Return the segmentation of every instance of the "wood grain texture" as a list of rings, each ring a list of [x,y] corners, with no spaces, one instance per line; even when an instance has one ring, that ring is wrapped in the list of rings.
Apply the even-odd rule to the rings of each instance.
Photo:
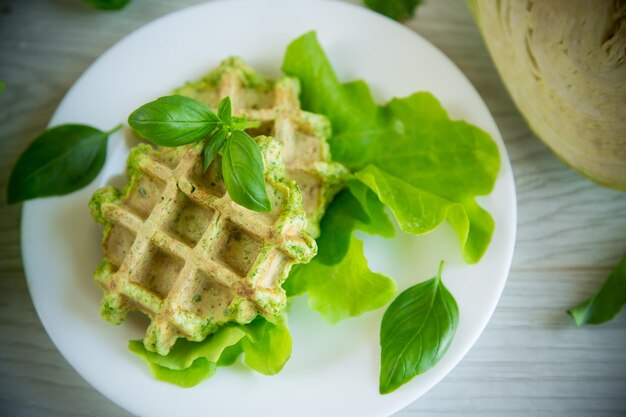
[[[591,294],[626,251],[626,195],[600,187],[565,168],[529,130],[500,81],[463,0],[426,0],[416,17],[405,23],[446,53],[470,79],[488,105],[504,137],[513,166],[517,188],[519,212],[518,237],[512,271],[497,310],[483,335],[458,367],[429,393],[399,413],[397,417],[422,416],[626,416],[626,313],[605,326],[577,329],[565,311]],[[11,165],[30,140],[44,128],[65,92],[94,59],[129,32],[164,14],[201,1],[193,0],[135,0],[122,12],[97,12],[77,0],[0,0],[0,79],[8,84],[0,103],[0,188],[3,192]],[[87,385],[54,348],[36,316],[26,287],[20,254],[20,206],[7,206],[0,202],[0,332],[4,337],[0,347],[0,416],[130,416]]]

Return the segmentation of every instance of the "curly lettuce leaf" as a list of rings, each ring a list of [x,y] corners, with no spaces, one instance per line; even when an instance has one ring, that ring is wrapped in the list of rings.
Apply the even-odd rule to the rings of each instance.
[[[131,340],[128,347],[130,351],[138,355],[148,366],[155,379],[177,385],[183,388],[189,388],[195,386],[203,380],[211,377],[215,374],[216,364],[201,357],[193,361],[190,366],[185,369],[171,369],[157,364],[151,361],[151,352],[146,350],[141,340]]]
[[[173,370],[180,370],[189,368],[194,361],[199,358],[204,358],[213,363],[218,361],[224,349],[237,343],[247,334],[237,326],[226,326],[209,336],[203,342],[191,342],[184,339],[178,339],[170,351],[168,355],[163,356],[155,352],[145,351],[146,358],[152,363]],[[143,343],[139,342],[143,348]]]
[[[445,199],[426,191],[419,189],[400,179],[381,170],[375,166],[371,165],[356,173],[355,176],[374,191],[383,203],[390,208],[398,222],[401,229],[406,232],[419,235],[431,231],[447,220],[459,238],[465,254],[471,258],[479,255],[481,249],[474,246],[475,242],[468,242],[470,231],[470,212],[463,205]],[[494,228],[490,217],[485,217],[488,223],[484,226],[487,233]],[[473,227],[477,228],[482,226],[481,222],[475,220]]]
[[[291,43],[288,47],[282,68],[286,74],[300,78],[302,87],[301,100],[305,109],[326,115],[331,121],[334,133],[329,142],[334,159],[357,171],[372,165],[383,172],[401,179],[408,185],[459,205],[465,211],[470,224],[466,239],[461,239],[464,258],[468,263],[478,262],[488,247],[494,228],[493,218],[475,202],[475,196],[489,194],[494,186],[500,163],[497,146],[484,131],[463,121],[452,121],[437,99],[428,93],[417,93],[405,98],[396,98],[383,106],[378,106],[373,99],[366,83],[359,81],[340,84],[314,33],[309,32]],[[430,230],[423,229],[422,234],[432,230],[440,224],[436,222]]]
[[[391,238],[395,236],[395,230],[394,226],[385,210],[385,205],[380,199],[378,195],[360,181],[350,179],[346,184],[353,197],[359,202],[362,209],[365,213],[367,217],[366,219],[357,219],[355,228],[371,235],[378,235],[387,238]]]
[[[386,237],[394,237],[395,229],[384,209],[384,205],[370,189],[360,182],[355,180],[351,180],[347,182],[348,188],[341,191],[331,202],[320,224],[320,235],[317,240],[318,252],[315,261],[327,265],[335,265],[341,261],[347,253],[354,230],[358,229],[370,234]]]
[[[229,325],[222,328],[201,342],[192,342],[182,339],[178,340],[167,356],[146,350],[141,340],[134,340],[129,342],[129,350],[141,357],[148,365],[154,377],[159,380],[177,385],[185,388],[195,386],[203,380],[214,375],[218,366],[230,366],[237,360],[240,355],[244,353],[244,363],[252,369],[266,375],[272,375],[279,372],[284,366],[291,354],[292,343],[291,336],[284,320],[273,323],[259,317],[247,325]]]
[[[281,371],[291,355],[292,347],[292,341],[290,333],[285,323],[275,323],[262,319],[257,319],[248,325],[240,327],[246,332],[247,337],[241,340],[241,348],[244,354],[244,363],[250,368],[265,375],[274,375]]]
[[[370,271],[363,250],[363,242],[352,236],[347,254],[338,264],[331,266],[322,264],[315,257],[311,263],[296,265],[285,284],[288,295],[293,296],[308,292],[309,298],[309,307],[319,313],[328,322],[333,324],[350,317],[355,317],[372,310],[382,307],[390,301],[396,292],[396,285],[394,281],[385,275]]]

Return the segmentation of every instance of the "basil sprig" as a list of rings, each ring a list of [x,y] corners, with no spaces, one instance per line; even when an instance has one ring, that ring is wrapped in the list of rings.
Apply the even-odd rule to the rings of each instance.
[[[441,262],[437,276],[431,279],[411,287],[403,292],[393,301],[384,314],[381,326],[380,337],[381,352],[380,393],[385,394],[392,392],[416,376],[425,372],[437,364],[451,345],[458,324],[459,314],[457,303],[452,295],[445,287],[442,281],[443,262]]]
[[[233,201],[251,210],[262,212],[271,211],[271,205],[266,191],[263,162],[259,146],[243,129],[259,125],[255,122],[250,122],[244,117],[236,117],[232,115],[231,99],[227,97],[219,102],[217,113],[204,104],[194,99],[178,95],[173,95],[160,98],[144,105],[133,112],[128,119],[129,125],[143,138],[161,146],[176,147],[196,142],[203,141],[203,167],[205,171],[219,152],[223,152],[222,171],[226,188]]]
[[[39,197],[68,194],[87,185],[98,175],[104,164],[106,156],[108,137],[115,131],[119,129],[121,125],[109,131],[105,132],[89,126],[76,124],[65,124],[47,130],[40,135],[32,142],[18,159],[10,175],[7,191],[7,200],[9,204]]]
[[[266,188],[262,155],[258,145],[243,129],[258,126],[258,122],[249,121],[244,117],[234,117],[229,96],[219,102],[217,113],[199,101],[183,96],[174,95],[160,98],[137,109],[129,116],[128,123],[140,136],[160,146],[177,147],[203,140],[203,169],[206,171],[219,152],[223,153],[222,170],[226,187],[233,201],[251,210],[262,212],[270,211],[271,207]],[[7,196],[8,204],[40,197],[68,194],[89,184],[99,173],[105,162],[108,137],[122,125],[105,132],[90,126],[75,124],[67,124],[48,129],[34,140],[20,157],[13,169],[8,183]]]

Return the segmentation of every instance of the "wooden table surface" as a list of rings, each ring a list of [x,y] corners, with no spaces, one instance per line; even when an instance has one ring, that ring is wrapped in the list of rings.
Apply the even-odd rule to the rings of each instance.
[[[626,252],[626,194],[604,189],[564,167],[530,131],[513,104],[495,70],[463,0],[426,0],[415,18],[405,23],[446,53],[470,79],[488,105],[505,140],[512,163],[517,190],[519,215],[516,249],[510,276],[497,310],[480,339],[456,369],[428,393],[396,416],[591,416],[626,416],[626,312],[607,325],[577,329],[565,312],[592,293]],[[79,0],[0,0],[0,80],[8,84],[0,102],[0,188],[3,194],[11,166],[33,137],[43,130],[66,91],[97,57],[128,33],[158,17],[201,0],[135,0],[121,12],[102,12],[91,9]],[[52,345],[36,315],[26,287],[20,252],[20,206],[7,206],[3,197],[0,206],[0,416],[126,416],[130,415],[94,390],[72,369]]]

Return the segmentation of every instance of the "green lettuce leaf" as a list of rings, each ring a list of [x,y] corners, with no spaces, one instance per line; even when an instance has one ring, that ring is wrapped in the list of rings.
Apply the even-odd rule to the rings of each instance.
[[[149,354],[153,353],[146,350],[141,340],[131,340],[129,343],[129,350],[141,357],[148,366],[155,379],[177,385],[184,388],[189,388],[194,386],[206,378],[212,377],[215,373],[216,365],[206,359],[201,357],[192,362],[190,366],[185,369],[178,370],[170,369],[152,362]]]
[[[290,333],[285,323],[275,323],[262,319],[258,319],[247,325],[240,327],[246,332],[247,337],[241,340],[241,347],[244,354],[244,362],[247,366],[256,371],[265,375],[273,375],[281,371],[291,355],[292,347],[292,341]]]
[[[601,324],[611,320],[615,317],[626,304],[626,256],[612,272],[597,293],[588,300],[568,312],[574,319],[578,327],[587,324]]]
[[[406,232],[421,235],[435,229],[442,223],[447,220],[458,235],[462,245],[465,249],[470,227],[470,222],[467,212],[461,204],[452,202],[426,191],[419,189],[400,179],[381,170],[375,166],[371,165],[355,174],[360,180],[374,191],[382,202],[390,208],[398,222],[401,229]]]
[[[351,237],[348,252],[341,262],[332,266],[324,265],[315,258],[309,263],[295,266],[285,284],[288,295],[293,296],[308,291],[310,308],[320,313],[326,321],[333,324],[350,317],[358,316],[364,313],[381,307],[391,300],[396,292],[396,285],[394,281],[385,275],[370,271],[363,250],[363,243],[355,237]]]
[[[320,235],[317,240],[318,252],[315,260],[326,265],[335,265],[341,261],[348,251],[354,230],[357,229],[373,235],[378,235],[388,238],[395,236],[395,230],[393,225],[384,209],[384,206],[375,193],[358,180],[348,180],[346,188],[336,195],[330,204],[320,224]]]
[[[327,265],[336,265],[342,260],[348,251],[352,234],[359,220],[366,223],[369,219],[367,214],[357,199],[351,193],[348,189],[344,189],[338,194],[337,194],[328,207],[325,214],[320,223],[320,235],[316,241],[318,248],[318,252],[315,258],[316,262]]]
[[[262,318],[258,318],[246,325],[229,325],[222,328],[201,342],[192,342],[179,338],[169,354],[165,356],[146,350],[141,340],[134,340],[129,342],[129,350],[141,357],[148,365],[154,377],[159,380],[177,385],[185,388],[195,386],[204,379],[211,377],[215,374],[217,366],[231,366],[243,352],[244,356],[244,363],[252,369],[266,375],[272,375],[278,373],[284,366],[291,354],[292,344],[291,336],[284,319],[274,322],[270,322]]]
[[[223,351],[228,347],[234,345],[247,335],[246,333],[237,326],[226,326],[209,336],[202,342],[191,342],[184,339],[178,339],[168,354],[164,356],[157,353],[146,350],[145,356],[151,363],[174,370],[178,370],[187,369],[197,359],[202,357],[213,363],[218,361]]]
[[[355,228],[372,235],[378,235],[387,238],[391,238],[395,236],[395,228],[385,210],[385,205],[380,199],[378,195],[369,188],[363,182],[350,179],[346,184],[351,194],[360,204],[361,208],[366,214],[367,219],[356,219]]]
[[[236,344],[228,347],[224,349],[219,359],[216,364],[219,367],[232,366],[239,357],[243,352],[241,345],[241,342]]]
[[[153,375],[156,379],[174,384],[185,388],[194,386],[204,379],[213,376],[215,372],[216,365],[225,350],[237,344],[247,334],[236,326],[226,326],[221,329],[201,342],[192,342],[182,339],[177,340],[169,354],[165,356],[146,350],[141,340],[134,340],[129,342],[129,350],[141,357],[148,365]]]
[[[326,115],[331,120],[334,134],[329,143],[334,159],[357,171],[372,165],[381,171],[401,179],[411,186],[453,203],[458,203],[465,212],[470,224],[463,248],[464,259],[470,263],[479,261],[489,244],[494,228],[493,218],[474,201],[476,196],[490,193],[495,183],[500,163],[497,146],[484,131],[463,121],[451,121],[440,103],[430,93],[417,93],[405,98],[395,98],[384,106],[378,106],[373,99],[367,85],[362,80],[341,85],[318,42],[314,32],[310,32],[295,40],[288,47],[282,68],[286,74],[299,77],[302,85],[301,100],[305,109]],[[435,222],[433,228],[441,224]]]

